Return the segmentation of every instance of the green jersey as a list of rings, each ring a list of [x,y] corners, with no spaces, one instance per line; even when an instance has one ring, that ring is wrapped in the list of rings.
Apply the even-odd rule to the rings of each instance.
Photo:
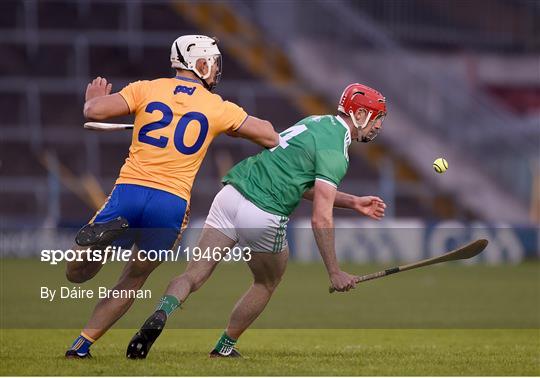
[[[279,145],[242,161],[233,167],[223,179],[223,183],[232,185],[249,200],[258,207],[270,213],[288,217],[298,205],[304,193],[313,187],[316,179],[324,181],[336,187],[340,184],[348,168],[348,148],[351,142],[350,130],[344,120],[338,116],[326,115],[308,117],[281,133]]]

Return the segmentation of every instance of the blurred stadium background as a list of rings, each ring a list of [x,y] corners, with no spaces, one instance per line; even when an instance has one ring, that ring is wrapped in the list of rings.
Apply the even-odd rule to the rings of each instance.
[[[496,251],[492,261],[538,258],[540,211],[540,2],[527,0],[287,1],[228,1],[4,0],[0,1],[0,110],[1,116],[0,181],[3,255],[28,255],[28,243],[36,229],[61,229],[82,226],[104,201],[127,154],[130,138],[129,132],[101,133],[82,130],[84,93],[87,82],[97,75],[106,77],[117,91],[131,81],[173,75],[168,63],[170,43],[181,34],[205,34],[219,37],[224,60],[224,78],[216,91],[225,98],[237,102],[251,114],[269,120],[281,131],[309,114],[334,113],[341,89],[350,82],[362,82],[381,90],[388,99],[389,112],[382,135],[372,145],[352,144],[349,172],[341,189],[357,194],[378,194],[389,204],[385,227],[429,229],[463,228],[459,238],[488,235]],[[192,225],[200,224],[220,186],[219,179],[235,162],[258,151],[256,145],[223,136],[215,141],[196,179],[192,200]],[[451,168],[445,175],[435,175],[430,164],[440,155],[448,160]],[[309,204],[302,204],[292,220],[301,226],[310,212]],[[425,240],[420,253],[431,254],[427,244],[440,252],[447,239],[437,245]],[[354,214],[336,211],[345,226]],[[389,259],[406,256],[399,251],[391,253]],[[376,227],[368,222],[354,225]]]
[[[539,375],[540,283],[540,2],[533,0],[277,0],[181,1],[147,0],[0,0],[0,323],[0,375],[141,375],[494,375]],[[169,46],[179,35],[195,33],[219,37],[225,72],[216,92],[244,107],[250,114],[270,120],[279,131],[287,128],[308,114],[334,113],[341,90],[350,82],[362,82],[381,90],[388,98],[389,112],[382,134],[371,145],[352,144],[349,171],[341,187],[346,192],[381,195],[389,205],[384,222],[361,220],[352,213],[336,210],[337,251],[344,270],[361,274],[379,270],[394,260],[411,261],[437,254],[476,238],[489,238],[489,248],[466,266],[447,264],[366,283],[347,295],[328,295],[326,278],[309,226],[310,205],[304,202],[293,217],[288,232],[292,262],[273,300],[240,343],[250,360],[226,366],[208,363],[206,353],[220,331],[234,302],[251,282],[246,264],[221,264],[212,278],[170,322],[146,364],[134,364],[122,358],[127,340],[152,309],[170,278],[182,271],[184,264],[162,264],[144,286],[153,291],[153,298],[139,301],[92,350],[98,358],[88,364],[74,364],[61,358],[97,300],[40,300],[40,288],[67,285],[63,264],[50,265],[35,258],[42,249],[70,248],[77,228],[86,223],[110,192],[130,146],[130,132],[101,133],[83,130],[84,87],[94,76],[105,76],[117,91],[131,81],[171,76]],[[199,226],[220,186],[220,177],[239,160],[260,150],[250,143],[222,135],[211,146],[193,189],[191,232],[185,233],[185,245],[194,245]],[[97,277],[81,287],[113,286],[122,267],[115,263],[106,265]],[[442,155],[451,167],[443,176],[434,173],[431,162]]]

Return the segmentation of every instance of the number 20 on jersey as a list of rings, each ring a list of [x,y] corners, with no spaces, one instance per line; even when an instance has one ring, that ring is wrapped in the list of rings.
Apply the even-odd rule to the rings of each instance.
[[[176,125],[174,133],[174,144],[176,149],[182,154],[189,155],[196,153],[202,146],[207,136],[209,127],[208,120],[204,114],[197,112],[188,112],[182,116]],[[160,120],[149,123],[141,127],[138,134],[138,139],[141,143],[145,143],[160,148],[165,148],[168,142],[169,138],[162,136],[158,138],[147,135],[149,132],[167,127],[170,125],[173,119],[173,112],[169,106],[161,102],[151,102],[145,107],[145,112],[150,113],[159,112],[162,116]],[[197,121],[200,126],[199,134],[194,144],[190,146],[185,146],[184,139],[188,124],[193,121]]]

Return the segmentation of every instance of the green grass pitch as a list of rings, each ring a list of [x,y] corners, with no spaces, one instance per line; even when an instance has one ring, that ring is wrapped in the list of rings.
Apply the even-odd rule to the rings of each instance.
[[[134,331],[151,312],[170,278],[184,269],[183,264],[165,264],[154,273],[146,287],[152,290],[153,299],[137,301],[123,320],[91,348],[95,358],[89,361],[64,360],[63,354],[90,314],[95,300],[65,300],[50,302],[39,299],[39,286],[74,286],[65,280],[62,266],[51,267],[33,260],[0,260],[1,292],[0,375],[417,375],[540,375],[540,263],[531,263],[509,266],[471,266],[448,264],[411,271],[362,284],[353,293],[328,295],[328,280],[321,264],[291,264],[278,291],[262,316],[240,340],[238,345],[245,358],[241,360],[208,359],[207,354],[217,339],[236,300],[251,282],[249,272],[244,264],[225,264],[219,267],[210,281],[173,315],[160,338],[145,361],[125,360],[125,348]],[[79,286],[88,288],[100,285],[111,286],[120,271],[119,265],[112,264],[105,267],[93,281]],[[363,274],[378,270],[381,266],[347,265],[347,270]]]
[[[240,350],[246,357],[241,360],[208,359],[207,354],[221,330],[169,330],[162,335],[146,360],[136,361],[126,360],[124,356],[126,343],[133,333],[127,330],[115,330],[105,336],[93,349],[95,359],[87,361],[66,360],[61,357],[66,341],[71,339],[76,331],[10,330],[3,336],[1,351],[2,361],[2,375],[191,375],[415,375],[540,375],[540,335],[538,330],[284,330],[259,329],[248,331],[240,341]]]

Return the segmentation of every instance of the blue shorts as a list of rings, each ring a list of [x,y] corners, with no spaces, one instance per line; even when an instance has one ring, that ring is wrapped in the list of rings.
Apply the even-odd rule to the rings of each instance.
[[[148,251],[153,250],[157,251],[171,249],[190,219],[187,201],[180,197],[165,191],[148,187],[130,184],[118,184],[114,188],[106,202],[90,222],[106,222],[121,216],[129,222],[129,230],[113,243],[113,245],[130,250],[134,243],[140,250]]]

